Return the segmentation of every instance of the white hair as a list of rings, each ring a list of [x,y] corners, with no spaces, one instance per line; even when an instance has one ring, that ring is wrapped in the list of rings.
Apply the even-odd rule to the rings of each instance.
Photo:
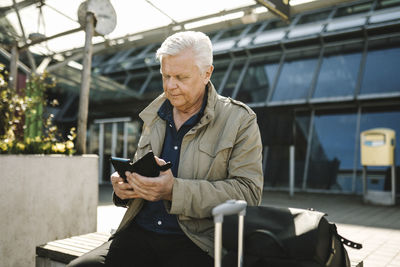
[[[174,34],[170,36],[162,43],[160,48],[156,51],[156,58],[162,63],[162,56],[174,56],[187,49],[191,49],[194,53],[195,60],[196,64],[202,72],[207,70],[213,63],[213,53],[211,41],[209,37],[202,32],[190,31],[182,31]]]

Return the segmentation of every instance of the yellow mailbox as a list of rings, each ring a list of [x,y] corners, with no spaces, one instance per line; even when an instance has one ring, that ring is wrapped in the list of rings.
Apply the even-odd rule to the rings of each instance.
[[[394,164],[395,135],[395,131],[391,129],[385,128],[376,128],[368,130],[361,132],[361,165],[366,166],[389,166]]]

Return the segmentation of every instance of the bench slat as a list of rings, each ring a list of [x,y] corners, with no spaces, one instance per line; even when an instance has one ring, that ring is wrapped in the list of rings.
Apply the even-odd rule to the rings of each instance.
[[[38,257],[48,258],[54,261],[64,263],[68,263],[72,260],[97,247],[101,245],[109,239],[110,235],[111,234],[103,233],[94,232],[96,233],[91,233],[64,239],[52,241],[40,246],[36,246],[36,253]]]

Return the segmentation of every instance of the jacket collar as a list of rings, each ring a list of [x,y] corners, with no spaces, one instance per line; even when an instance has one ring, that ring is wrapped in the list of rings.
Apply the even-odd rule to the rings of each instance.
[[[157,113],[159,109],[165,101],[167,99],[164,92],[153,101],[141,112],[140,112],[139,116],[145,124],[150,125],[156,122],[160,118]],[[215,106],[217,101],[218,95],[212,83],[210,82],[206,85],[208,88],[208,94],[207,103],[204,112],[204,114],[199,123],[201,126],[206,124],[215,117]]]

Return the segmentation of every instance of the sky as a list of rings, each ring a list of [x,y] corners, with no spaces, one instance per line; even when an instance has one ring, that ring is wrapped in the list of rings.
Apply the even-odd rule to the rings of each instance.
[[[199,1],[189,0],[110,0],[111,3],[117,15],[117,25],[113,32],[107,35],[106,38],[112,39],[147,30],[167,25],[172,22],[171,18],[178,22],[184,21],[189,19],[223,11],[255,4],[256,0],[203,0]],[[35,4],[20,10],[20,14],[26,37],[31,33],[40,33],[46,36],[50,36],[79,27],[77,12],[79,5],[84,1],[80,0],[45,0],[46,5],[39,9]],[[32,47],[30,51],[41,54],[50,54],[78,47],[84,47],[85,33],[81,31],[76,33],[52,40]],[[15,12],[10,12],[6,17],[16,28],[17,33],[21,35],[21,31],[18,25],[18,20]],[[292,5],[313,1],[314,0],[290,0]],[[12,0],[2,0],[0,6],[5,6],[12,5]],[[102,42],[106,39],[99,36],[93,38],[93,43]],[[267,12],[267,8],[261,7],[254,12]],[[153,6],[156,6],[164,12],[163,14]],[[235,16],[241,16],[244,14],[239,13]],[[154,5],[152,6],[149,1]]]

